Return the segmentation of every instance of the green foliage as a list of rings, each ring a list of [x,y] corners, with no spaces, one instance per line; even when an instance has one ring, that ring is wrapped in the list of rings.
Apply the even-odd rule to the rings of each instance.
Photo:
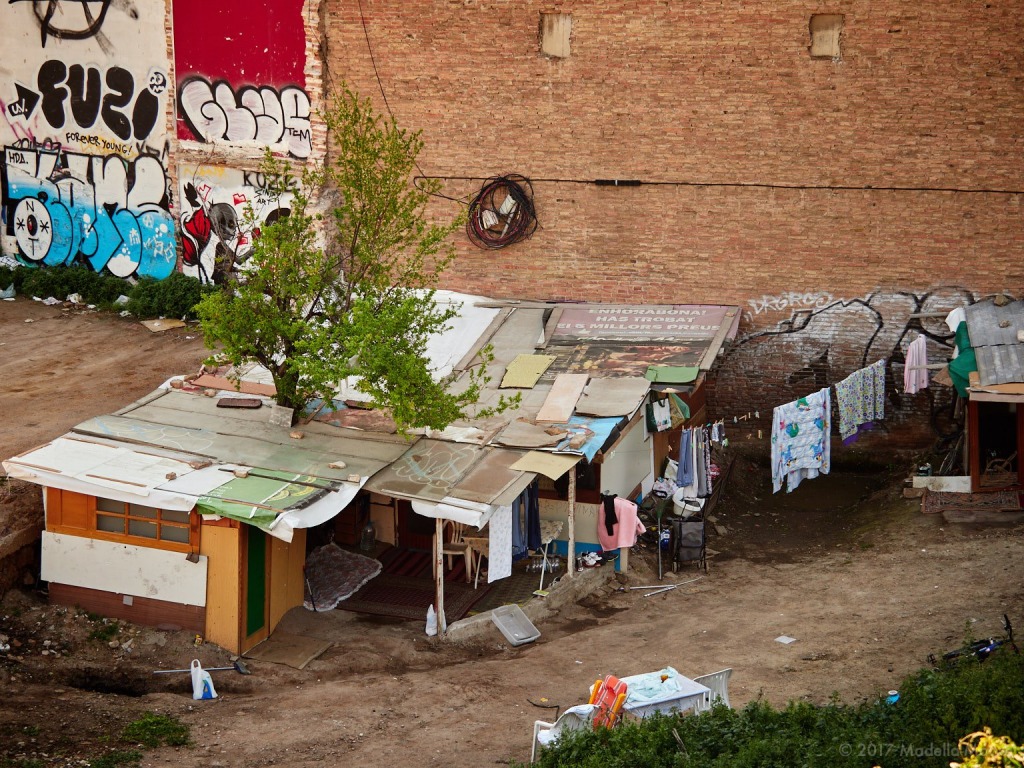
[[[204,295],[217,289],[202,286],[198,279],[176,272],[160,281],[145,278],[133,284],[123,279],[82,266],[39,267],[19,266],[15,267],[0,267],[0,291],[13,284],[18,294],[42,298],[52,297],[62,300],[75,293],[80,294],[84,303],[107,309],[117,308],[114,302],[121,295],[127,296],[129,300],[125,308],[134,316],[142,318],[169,317],[196,320],[195,307]]]
[[[196,306],[206,294],[214,292],[215,288],[201,285],[198,279],[179,272],[175,272],[163,280],[142,279],[131,290],[126,308],[134,316],[146,318],[162,317],[188,319],[197,319]]]
[[[120,766],[127,766],[138,765],[141,761],[143,757],[142,753],[136,750],[114,750],[88,762],[90,768],[117,768]]]
[[[1016,745],[1010,738],[994,736],[987,726],[983,731],[973,733],[966,736],[960,742],[963,752],[969,756],[961,763],[951,763],[951,768],[1024,768],[1024,747]]]
[[[554,768],[685,768],[791,768],[795,766],[842,768],[945,766],[958,757],[962,734],[979,732],[986,727],[1019,740],[1024,733],[1024,659],[1007,653],[992,656],[983,664],[967,662],[947,671],[923,670],[902,682],[899,702],[890,705],[883,700],[846,706],[836,701],[822,707],[795,701],[779,711],[758,700],[737,711],[719,707],[697,716],[651,718],[640,723],[627,723],[613,730],[587,731],[567,735],[541,754],[539,765]]]
[[[434,289],[455,252],[449,238],[462,221],[432,224],[425,219],[425,207],[436,185],[413,186],[410,182],[422,144],[418,133],[409,133],[373,112],[370,104],[345,86],[324,118],[331,138],[332,161],[323,167],[305,170],[300,184],[289,174],[287,163],[266,154],[261,170],[271,186],[271,200],[289,194],[289,214],[262,228],[239,280],[204,298],[198,309],[206,343],[234,365],[256,360],[273,374],[279,404],[298,410],[317,397],[330,397],[342,380],[356,375],[374,407],[388,409],[401,430],[423,426],[442,429],[475,404],[486,381],[487,353],[461,393],[449,392],[453,378],[434,381],[425,352],[428,337],[445,329],[457,310],[436,303]],[[337,203],[327,214],[313,212],[313,197]],[[319,245],[315,231],[327,222],[327,247]],[[487,408],[476,414],[482,417],[495,411]]]
[[[156,748],[163,745],[174,746],[182,746],[189,743],[189,728],[173,717],[154,713],[146,713],[142,717],[126,726],[121,736],[122,741],[136,744],[149,749]]]
[[[101,623],[89,633],[89,638],[95,640],[102,642],[108,642],[114,638],[118,633],[119,629],[119,624],[115,621],[103,622],[101,618]]]
[[[18,292],[27,295],[42,298],[53,297],[63,301],[69,296],[78,293],[84,303],[102,306],[112,306],[114,301],[121,295],[127,293],[130,287],[126,280],[103,273],[99,273],[85,266],[69,266],[67,267],[18,267],[13,270],[12,279]],[[2,287],[7,288],[8,282]]]

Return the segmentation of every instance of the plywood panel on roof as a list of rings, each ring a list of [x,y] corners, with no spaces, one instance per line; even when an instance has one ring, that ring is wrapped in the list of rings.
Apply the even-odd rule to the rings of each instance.
[[[469,444],[459,444],[427,439],[423,439],[407,451],[402,457],[370,478],[365,486],[368,490],[384,494],[439,501],[448,495],[450,490],[470,469],[480,457],[481,447]]]
[[[576,405],[576,412],[580,414],[604,417],[629,415],[634,412],[646,396],[649,389],[649,383],[645,377],[625,377],[621,378],[596,378],[591,380],[585,392]]]
[[[555,380],[551,390],[536,417],[537,422],[556,423],[564,423],[572,416],[578,401],[590,377],[586,374],[567,374],[558,374]]]
[[[520,354],[510,362],[506,369],[500,387],[505,388],[532,388],[555,359],[553,355],[542,355]]]
[[[567,437],[567,431],[560,429],[550,432],[546,430],[553,429],[548,426],[535,424],[529,421],[517,419],[509,424],[496,439],[496,443],[512,447],[533,448],[553,447]]]
[[[510,468],[521,456],[520,452],[498,449],[488,449],[479,460],[453,488],[450,495],[462,499],[489,504],[522,476],[522,472]]]

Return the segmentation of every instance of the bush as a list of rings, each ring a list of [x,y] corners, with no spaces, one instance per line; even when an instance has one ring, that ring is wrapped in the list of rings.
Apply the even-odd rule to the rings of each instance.
[[[657,717],[611,730],[585,731],[564,736],[554,747],[543,751],[538,765],[554,768],[690,768],[765,768],[801,766],[839,768],[903,768],[931,766],[946,768],[957,757],[961,736],[988,728],[1019,742],[1024,733],[1024,657],[1007,653],[994,655],[983,664],[971,660],[947,671],[923,670],[902,681],[899,702],[890,705],[882,699],[857,705],[844,705],[836,701],[823,707],[796,701],[779,711],[758,700],[737,711],[720,706],[698,716]]]
[[[67,267],[18,267],[13,270],[12,279],[18,292],[25,295],[41,298],[53,297],[63,301],[69,296],[76,293],[80,295],[84,303],[107,307],[113,306],[114,301],[121,295],[129,292],[130,286],[124,279],[103,273],[98,273],[90,268],[82,266],[71,266]],[[7,282],[4,288],[11,284]]]
[[[195,307],[205,294],[219,289],[212,287],[203,287],[199,280],[179,272],[175,272],[162,281],[143,279],[132,289],[126,309],[137,317],[166,317],[188,319],[196,319]]]

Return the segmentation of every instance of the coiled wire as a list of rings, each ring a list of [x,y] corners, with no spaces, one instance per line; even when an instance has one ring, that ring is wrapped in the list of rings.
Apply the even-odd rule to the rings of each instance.
[[[538,225],[533,200],[533,189],[530,180],[516,173],[487,179],[479,192],[470,204],[466,229],[469,240],[482,249],[499,249],[527,239],[534,233]]]

